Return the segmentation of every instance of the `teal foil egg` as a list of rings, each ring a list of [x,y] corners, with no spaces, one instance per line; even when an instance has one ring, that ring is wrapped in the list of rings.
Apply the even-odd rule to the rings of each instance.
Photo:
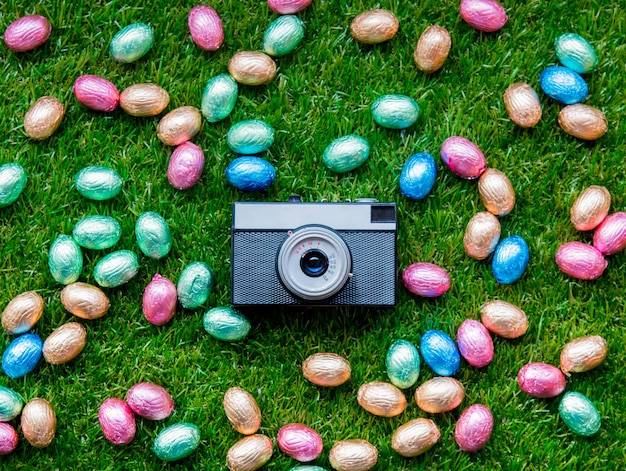
[[[545,69],[540,75],[540,85],[542,89],[548,96],[561,103],[568,105],[579,103],[583,101],[588,95],[588,87],[584,79],[576,72],[566,67],[552,66]]]
[[[269,162],[262,158],[254,156],[242,156],[233,160],[229,165],[225,171],[227,180],[234,186],[239,189],[245,191],[256,191],[263,190],[269,187],[275,179],[276,173],[275,169]]]
[[[115,245],[119,240],[122,234],[121,225],[113,218],[108,216],[98,215],[93,215],[84,218],[77,222],[73,230],[72,235],[75,241],[83,248],[100,250],[109,248]]]
[[[169,227],[167,223],[163,217],[157,213],[153,212],[145,212],[140,215],[136,222],[135,229],[136,236],[139,247],[144,254],[154,259],[158,259],[162,258],[169,253],[172,247],[172,239]]]
[[[564,394],[559,405],[559,414],[561,418],[565,423],[574,433],[584,436],[591,436],[599,431],[601,424],[601,420],[600,413],[591,401],[585,396],[578,392],[568,392]]]
[[[94,269],[94,277],[99,286],[110,288],[119,286],[127,282],[137,274],[139,266],[138,258],[134,252],[127,250],[121,250],[111,253],[100,260],[96,265]]]
[[[436,165],[433,157],[429,153],[423,152],[414,155],[410,157],[403,167],[400,177],[399,183],[401,192],[405,197],[412,199],[421,199],[427,196],[433,188],[437,173]]]
[[[24,400],[18,393],[8,387],[0,386],[0,422],[9,422],[19,416],[24,405]]]
[[[527,244],[522,237],[515,235],[506,238],[500,241],[495,250],[492,261],[492,271],[498,283],[506,284],[510,284],[516,281],[521,277],[525,270],[529,260],[529,249]]]
[[[204,315],[203,322],[204,327],[207,332],[214,337],[220,340],[229,341],[234,341],[242,339],[248,335],[251,327],[249,320],[231,307],[217,307],[210,310]]]
[[[407,96],[398,94],[392,94],[379,97],[371,106],[370,111],[375,122],[384,127],[392,129],[405,129],[412,125],[417,121],[420,111],[419,105],[411,98]]]
[[[580,74],[588,73],[592,71],[596,68],[598,61],[598,57],[594,48],[589,42],[579,35],[574,33],[567,33],[558,37],[555,41],[555,48],[557,57],[564,66]]]
[[[201,112],[207,121],[212,123],[220,121],[228,117],[234,108],[238,95],[238,84],[228,73],[223,73],[210,79],[203,91],[201,101]]]
[[[412,387],[416,382],[419,376],[420,370],[420,358],[418,350],[411,342],[399,339],[393,342],[387,353],[385,363],[388,377],[393,384],[399,388],[404,389]]]
[[[177,287],[177,292],[178,300],[183,307],[188,309],[192,309],[200,306],[206,302],[212,288],[213,282],[213,272],[209,265],[203,262],[198,261],[187,265],[183,270],[178,280]]]
[[[69,284],[77,281],[81,273],[83,265],[83,256],[80,247],[72,237],[65,235],[59,235],[52,244],[49,250],[48,259],[48,263],[50,271],[56,282],[63,284]]]
[[[318,466],[310,465],[301,465],[293,468],[289,471],[326,471],[326,469]]]
[[[118,62],[127,63],[132,63],[144,56],[152,47],[154,43],[154,33],[152,28],[148,25],[144,23],[133,23],[123,28],[115,35],[111,41],[109,49],[110,53]]]
[[[441,376],[451,376],[458,372],[460,365],[460,354],[456,345],[450,336],[439,330],[429,330],[421,337],[420,344],[420,348],[421,354],[426,364],[437,374]]]
[[[43,343],[40,337],[35,334],[25,334],[14,339],[5,350],[2,357],[2,368],[6,375],[12,378],[16,378],[24,376],[34,370],[43,355]]]
[[[326,148],[323,154],[323,162],[330,170],[341,173],[350,171],[355,169],[364,163],[368,158],[370,151],[370,145],[366,139],[354,134],[344,136],[340,137],[331,142]]]
[[[101,201],[115,197],[121,190],[123,183],[121,176],[114,170],[108,167],[99,166],[86,167],[79,171],[75,178],[75,185],[79,193],[83,196],[89,199]]]
[[[270,24],[263,37],[263,52],[271,56],[278,57],[288,54],[298,46],[304,37],[305,29],[303,22],[297,16],[291,15],[281,15]]]
[[[20,195],[26,185],[27,177],[23,167],[17,163],[9,163],[0,166],[0,208],[14,203]]]
[[[268,124],[261,120],[245,120],[237,123],[230,128],[227,134],[227,142],[230,148],[238,154],[242,154],[247,155],[260,153],[268,149],[272,144],[274,140],[274,129]]]
[[[190,423],[181,422],[170,426],[161,431],[154,440],[153,450],[157,457],[165,461],[175,461],[183,458],[189,455],[196,450],[200,442],[200,432],[197,426]]]

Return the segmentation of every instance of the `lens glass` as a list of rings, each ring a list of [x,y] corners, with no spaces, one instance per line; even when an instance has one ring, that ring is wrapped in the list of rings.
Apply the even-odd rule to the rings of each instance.
[[[321,250],[314,249],[305,252],[300,261],[301,270],[308,276],[313,277],[318,277],[322,275],[327,271],[329,263],[328,258]]]

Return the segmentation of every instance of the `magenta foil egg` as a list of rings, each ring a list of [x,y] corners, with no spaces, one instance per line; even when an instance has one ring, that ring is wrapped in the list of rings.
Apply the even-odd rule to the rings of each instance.
[[[560,369],[545,363],[538,362],[527,364],[519,370],[517,378],[518,384],[521,390],[534,397],[541,398],[550,398],[555,397],[562,393],[566,386],[566,379]]]
[[[593,240],[593,245],[601,252],[605,255],[612,255],[626,248],[626,213],[622,212],[617,212],[606,217],[600,225],[595,229]]]
[[[479,177],[487,167],[485,158],[483,152],[471,141],[465,138],[458,136],[454,136],[445,140],[442,145],[440,153],[442,160],[450,169],[454,173],[458,176],[465,179],[475,179]]]
[[[136,432],[136,422],[132,411],[126,402],[118,398],[109,398],[103,402],[98,411],[98,417],[103,434],[108,441],[115,445],[127,445],[133,440]]]
[[[119,91],[111,82],[101,77],[94,75],[82,75],[75,80],[73,87],[73,92],[79,102],[85,106],[96,111],[111,112],[115,110],[119,102]]]
[[[494,32],[500,30],[506,23],[508,19],[506,12],[500,3],[495,0],[462,0],[460,6],[460,13],[464,21],[477,30],[485,32]]]
[[[455,429],[455,439],[459,447],[464,451],[473,453],[478,451],[484,447],[490,438],[494,424],[494,419],[488,407],[480,404],[474,404],[463,411],[457,422]]]
[[[450,278],[446,270],[434,264],[425,262],[418,262],[411,265],[404,270],[402,274],[402,280],[405,287],[411,292],[423,297],[437,297],[442,295],[448,291],[450,287]]]
[[[26,15],[16,20],[9,25],[5,31],[4,36],[4,40],[7,46],[10,49],[16,52],[25,52],[30,51],[44,44],[48,39],[52,31],[52,27],[48,19],[39,15]]]
[[[169,163],[167,173],[169,183],[176,189],[183,190],[193,187],[199,180],[203,171],[205,160],[204,153],[200,147],[188,141],[178,146],[172,154]]]
[[[470,365],[479,368],[486,366],[493,360],[494,354],[494,347],[492,339],[488,330],[481,322],[471,319],[466,319],[459,327],[457,333],[457,342],[460,353]]]
[[[174,405],[172,397],[166,389],[158,385],[147,382],[142,382],[134,385],[128,392],[126,396],[126,401],[133,412],[145,418],[152,420],[160,420],[169,416],[173,409]]]
[[[564,273],[575,278],[585,280],[592,280],[601,276],[608,264],[603,255],[596,247],[581,242],[573,241],[562,244],[557,251],[555,257],[556,264]]]
[[[296,13],[305,9],[312,3],[312,0],[268,0],[268,6],[276,13],[282,15],[286,15]]]
[[[156,273],[151,281],[146,287],[144,291],[142,305],[144,316],[151,323],[155,325],[163,325],[170,321],[174,316],[177,302],[177,295],[176,286],[168,279]]]
[[[292,423],[282,427],[278,432],[277,440],[279,448],[282,452],[294,459],[301,462],[309,462],[314,460],[319,457],[323,449],[323,444],[321,436],[313,429],[305,425],[297,423]]]
[[[224,31],[221,19],[216,10],[208,6],[202,5],[198,5],[190,10],[188,16],[188,25],[191,37],[195,44],[204,50],[213,51],[217,50],[222,44],[224,40]]]
[[[6,455],[14,451],[17,447],[19,438],[17,433],[13,426],[8,423],[0,422],[0,455]]]

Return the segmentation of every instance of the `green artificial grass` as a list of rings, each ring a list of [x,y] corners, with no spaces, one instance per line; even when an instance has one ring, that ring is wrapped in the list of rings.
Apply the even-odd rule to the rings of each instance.
[[[70,234],[77,220],[92,214],[112,215],[120,222],[124,236],[114,248],[138,251],[133,224],[143,211],[157,211],[168,221],[174,240],[172,252],[159,262],[140,255],[140,273],[127,285],[107,291],[112,309],[103,319],[82,322],[89,332],[86,348],[73,362],[55,366],[41,362],[33,372],[17,380],[0,374],[0,382],[27,398],[44,397],[55,407],[58,419],[56,438],[48,449],[33,449],[22,436],[16,452],[0,458],[0,470],[72,469],[125,470],[162,469],[226,469],[226,451],[241,437],[226,420],[221,401],[228,387],[240,386],[255,396],[263,415],[261,432],[275,440],[280,426],[298,421],[316,429],[324,440],[324,453],[315,463],[329,470],[328,451],[338,439],[365,438],[379,450],[378,470],[449,469],[456,470],[623,469],[626,463],[625,328],[626,254],[610,255],[608,268],[598,281],[578,281],[561,273],[553,260],[558,246],[572,239],[589,243],[592,235],[575,231],[569,220],[569,207],[588,185],[606,185],[612,196],[611,212],[626,209],[624,66],[626,18],[621,0],[503,1],[510,20],[500,32],[484,35],[461,20],[456,0],[345,2],[317,0],[299,16],[307,26],[305,39],[294,52],[278,60],[278,76],[265,87],[240,86],[235,111],[221,123],[206,123],[193,141],[205,151],[206,165],[199,184],[182,192],[170,187],[165,173],[172,150],[156,139],[159,118],[134,118],[119,109],[107,115],[80,106],[70,90],[79,74],[97,74],[110,80],[121,90],[135,83],[154,82],[170,92],[169,110],[186,105],[199,106],[202,90],[210,78],[225,71],[230,56],[241,50],[260,50],[264,30],[276,16],[263,1],[212,1],[224,24],[226,42],[218,52],[201,51],[189,38],[186,13],[197,3],[176,1],[132,2],[47,1],[26,3],[9,0],[0,5],[0,30],[25,13],[48,16],[54,28],[46,45],[30,53],[18,54],[0,46],[0,164],[17,161],[27,170],[28,184],[16,203],[0,210],[0,309],[22,291],[37,290],[46,300],[44,315],[33,330],[44,339],[63,323],[78,320],[64,310],[46,261],[50,244],[60,234]],[[417,261],[436,263],[450,272],[452,289],[439,299],[420,299],[399,286],[397,307],[390,309],[346,308],[246,309],[253,328],[245,340],[230,344],[208,336],[201,321],[207,309],[229,304],[231,204],[236,201],[284,201],[295,192],[306,201],[330,201],[370,197],[399,204],[398,259],[400,270]],[[458,326],[467,318],[478,319],[480,305],[495,298],[519,305],[529,317],[529,332],[515,341],[494,337],[495,357],[491,365],[478,370],[463,362],[457,377],[466,387],[466,398],[456,411],[433,415],[420,411],[413,398],[416,386],[405,391],[409,403],[404,413],[392,419],[373,416],[356,404],[356,391],[364,382],[388,380],[383,362],[389,345],[399,337],[416,343],[427,329],[441,329],[455,338]],[[502,237],[518,234],[528,242],[531,260],[522,278],[511,286],[496,283],[489,261],[477,262],[464,254],[462,239],[467,221],[482,208],[476,182],[458,179],[439,159],[440,144],[452,134],[469,138],[484,151],[488,165],[508,174],[518,199],[512,214],[502,219]],[[561,348],[575,337],[598,334],[610,345],[607,360],[593,371],[572,375],[566,390],[583,392],[598,408],[602,417],[601,431],[591,439],[574,435],[558,417],[558,399],[533,399],[519,389],[515,375],[525,363],[537,361],[558,365]],[[599,68],[585,77],[591,89],[586,103],[605,111],[610,131],[596,142],[583,142],[563,133],[556,121],[561,106],[541,93],[537,77],[545,67],[556,64],[553,40],[564,32],[577,32],[597,47]],[[229,185],[223,171],[235,156],[224,141],[229,127],[242,119],[264,119],[276,129],[276,139],[266,156],[278,171],[275,182],[264,192],[246,194]],[[135,440],[126,447],[115,447],[104,439],[97,418],[99,405],[109,397],[123,398],[130,387],[141,380],[163,385],[174,397],[175,412],[163,421],[138,420]],[[206,261],[215,271],[215,285],[206,306],[192,310],[178,309],[171,323],[157,328],[146,321],[140,308],[144,288],[157,272],[175,282],[184,266],[196,260]],[[462,410],[477,402],[490,407],[496,423],[488,445],[475,455],[460,451],[454,440],[454,426]],[[178,463],[163,464],[151,450],[154,438],[166,426],[182,421],[197,424],[203,436],[198,450]],[[391,449],[391,436],[401,424],[418,417],[431,417],[441,430],[441,439],[428,453],[410,460],[399,456]],[[416,152],[429,152],[435,157],[439,172],[433,192],[422,201],[409,201],[400,195],[398,182],[403,163]],[[390,93],[406,94],[419,102],[422,112],[417,124],[403,132],[376,126],[368,110],[377,97]],[[394,11],[401,29],[392,41],[374,46],[360,46],[350,37],[349,24],[359,12],[380,7]],[[351,381],[332,390],[314,386],[303,377],[300,366],[307,356],[320,351],[338,352],[352,363]],[[351,132],[367,138],[372,148],[368,162],[348,174],[335,174],[322,165],[321,155],[331,140]],[[450,30],[453,47],[441,72],[427,76],[417,69],[411,56],[420,33],[433,22]],[[89,164],[114,167],[126,180],[121,195],[104,203],[86,200],[72,187],[75,174]],[[119,64],[107,53],[110,40],[119,29],[133,22],[146,22],[155,29],[155,46],[135,64]],[[534,129],[521,129],[509,120],[501,98],[506,88],[515,81],[526,81],[539,93],[544,117]],[[54,136],[42,142],[31,141],[23,130],[23,117],[36,98],[53,94],[66,105],[66,116]],[[86,249],[81,281],[94,284],[93,267],[105,253]],[[276,449],[265,469],[288,470],[298,464]],[[418,384],[434,375],[424,363]],[[13,338],[4,332],[0,347],[4,350]]]

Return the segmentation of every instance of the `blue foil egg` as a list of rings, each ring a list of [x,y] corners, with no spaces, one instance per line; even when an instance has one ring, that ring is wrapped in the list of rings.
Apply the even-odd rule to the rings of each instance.
[[[401,192],[405,197],[413,199],[421,199],[427,196],[433,188],[437,173],[436,165],[433,157],[429,153],[423,152],[411,156],[405,164],[400,175],[400,188]]]
[[[450,336],[439,330],[429,330],[421,337],[420,344],[420,350],[425,363],[437,374],[441,376],[450,376],[458,372],[460,365],[460,353],[455,343]]]
[[[34,370],[43,355],[43,343],[40,337],[35,334],[26,334],[16,338],[9,344],[2,357],[2,368],[6,375],[12,378],[16,378],[24,376]]]
[[[227,180],[234,186],[239,189],[245,191],[254,191],[263,190],[269,187],[275,179],[276,173],[275,169],[269,162],[262,158],[253,156],[243,156],[233,160],[225,171]]]
[[[576,72],[566,67],[552,66],[545,69],[540,76],[540,86],[545,93],[552,98],[564,104],[570,105],[581,102],[588,96],[588,87],[584,79]]]
[[[400,339],[393,342],[387,353],[385,363],[388,376],[392,384],[401,389],[409,388],[415,384],[419,376],[420,370],[420,357],[417,348],[409,341]]]
[[[498,283],[507,284],[511,284],[520,278],[525,270],[529,260],[529,249],[527,244],[522,237],[515,235],[506,238],[500,241],[495,250],[492,262],[492,271]]]

